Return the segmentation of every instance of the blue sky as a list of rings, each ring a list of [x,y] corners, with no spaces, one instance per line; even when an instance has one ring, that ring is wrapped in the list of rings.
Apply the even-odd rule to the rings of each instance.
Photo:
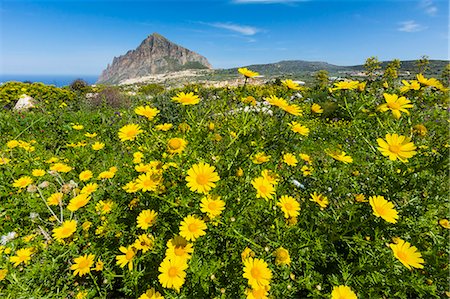
[[[0,74],[72,74],[95,75],[100,73],[113,58],[135,48],[151,33],[158,32],[170,40],[207,57],[214,68],[226,68],[285,60],[325,61],[340,65],[362,64],[368,56],[376,56],[381,60],[399,59],[404,60],[416,59],[425,54],[432,59],[449,59],[449,5],[447,0],[346,0],[223,0],[201,1],[120,1],[84,0],[74,1],[0,0]]]

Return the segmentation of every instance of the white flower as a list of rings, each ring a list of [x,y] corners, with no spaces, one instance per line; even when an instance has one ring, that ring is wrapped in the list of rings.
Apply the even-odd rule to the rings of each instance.
[[[5,235],[1,236],[0,243],[2,245],[6,245],[7,243],[15,238],[16,238],[17,234],[17,233],[13,231],[14,232],[10,232]]]

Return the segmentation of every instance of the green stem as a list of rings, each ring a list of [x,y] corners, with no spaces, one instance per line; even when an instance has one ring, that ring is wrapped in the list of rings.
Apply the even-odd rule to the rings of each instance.
[[[89,275],[93,281],[97,290],[99,295],[101,296],[101,291],[94,277],[90,271],[89,274]]]

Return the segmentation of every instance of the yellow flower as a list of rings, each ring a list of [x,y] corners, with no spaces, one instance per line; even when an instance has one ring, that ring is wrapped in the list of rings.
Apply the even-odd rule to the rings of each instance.
[[[366,198],[365,200],[365,195],[361,194],[355,194],[355,201],[360,202],[367,202]]]
[[[287,153],[283,155],[283,160],[287,165],[292,166],[296,166],[298,162],[298,161],[294,155],[290,153]]]
[[[80,277],[85,275],[86,274],[90,273],[91,269],[90,270],[91,267],[94,263],[95,255],[91,254],[85,254],[85,255],[78,257],[74,259],[74,264],[69,269],[74,270],[73,276],[79,275]]]
[[[269,170],[266,169],[261,172],[261,176],[265,179],[271,184],[275,186],[276,185],[278,184],[278,175]]]
[[[324,113],[323,112],[323,111],[322,107],[318,104],[314,103],[311,107],[311,112],[318,114]]]
[[[398,238],[396,244],[388,244],[393,251],[395,257],[406,267],[411,270],[412,267],[417,268],[424,268],[423,264],[424,262],[421,254],[416,247],[411,245],[410,243]]]
[[[144,174],[139,175],[139,176],[136,180],[136,187],[140,189],[143,192],[152,191],[156,191],[161,183],[162,183],[162,177],[161,173],[155,170],[150,170]]]
[[[179,131],[184,133],[190,131],[191,129],[190,125],[184,122],[178,125],[178,129]]]
[[[180,224],[180,235],[189,241],[195,241],[197,238],[206,234],[205,229],[206,231],[207,227],[204,221],[195,217],[196,216],[188,215],[183,220]]]
[[[144,132],[139,125],[135,124],[128,124],[130,125],[126,125],[121,128],[118,133],[119,138],[122,142],[127,141],[132,141],[136,139],[137,135]]]
[[[331,299],[357,299],[357,295],[354,293],[350,287],[343,285],[339,285],[341,286],[334,286],[331,295]]]
[[[155,224],[158,213],[153,210],[145,210],[141,212],[140,213],[137,218],[137,227],[142,229],[145,230],[154,225]]]
[[[359,82],[357,81],[343,81],[335,83],[334,84],[335,87],[331,89],[332,91],[337,90],[351,90],[358,89],[359,87]]]
[[[124,187],[121,188],[124,190],[128,193],[135,193],[140,190],[137,183],[134,181],[130,181],[132,182],[128,182]]]
[[[201,208],[200,210],[204,213],[207,213],[208,217],[212,219],[220,215],[225,208],[225,202],[218,197],[220,196],[214,197],[208,195],[204,197],[203,197],[200,204]]]
[[[283,211],[285,218],[290,218],[299,216],[300,206],[299,202],[292,197],[291,196],[283,195],[280,199],[277,204],[281,209]]]
[[[140,106],[136,108],[134,110],[137,115],[140,115],[145,117],[149,120],[151,120],[160,112],[158,109],[150,107],[150,106]]]
[[[40,177],[45,175],[46,174],[45,170],[41,169],[35,169],[32,171],[32,175],[36,177]]]
[[[199,163],[195,164],[188,170],[186,179],[187,183],[187,187],[192,191],[205,194],[209,192],[213,188],[217,185],[214,183],[220,180],[220,178],[215,170],[215,167],[203,162]]]
[[[299,106],[295,104],[290,104],[292,105],[288,105],[282,108],[286,112],[295,116],[300,116],[302,113],[302,111]]]
[[[23,262],[26,266],[28,264],[31,259],[31,255],[32,255],[34,250],[31,246],[31,248],[23,248],[16,251],[16,255],[9,258],[10,262],[14,263],[14,265],[12,266],[16,267]]]
[[[89,221],[85,221],[82,225],[82,229],[85,231],[88,231],[89,229],[92,225],[93,224]]]
[[[241,256],[241,258],[243,262],[249,258],[250,257],[254,257],[255,255],[255,253],[248,247],[247,247],[242,251]]]
[[[67,165],[63,163],[54,163],[50,168],[50,170],[62,173],[66,173],[72,170],[72,167]]]
[[[259,73],[249,70],[246,68],[240,68],[239,67],[238,72],[247,78],[252,78],[260,75],[259,74]]]
[[[15,140],[11,140],[6,143],[6,144],[8,148],[12,149],[18,146],[19,146],[19,141]]]
[[[131,245],[127,247],[122,246],[118,249],[125,255],[120,255],[116,256],[116,264],[120,266],[122,268],[126,266],[128,263],[128,267],[129,271],[132,271],[133,267],[133,259],[135,255],[135,248]]]
[[[50,205],[58,205],[62,202],[63,194],[64,193],[53,193],[47,200],[47,204]]]
[[[314,169],[312,167],[305,165],[301,167],[301,169],[303,176],[306,176],[304,177],[311,175]]]
[[[268,295],[268,291],[270,288],[270,286],[268,284],[267,286],[255,289],[246,289],[246,299],[266,299],[270,298],[266,295]]]
[[[93,138],[97,136],[97,133],[93,132],[95,133],[91,133],[87,132],[83,135],[88,138]]]
[[[347,155],[344,151],[336,150],[332,151],[327,149],[326,151],[325,149],[326,154],[330,156],[336,160],[340,161],[346,164],[350,163],[354,162],[353,161],[352,157],[348,156]]]
[[[199,97],[192,92],[188,93],[180,92],[174,97],[172,97],[172,100],[181,104],[185,106],[186,105],[194,105],[199,103],[200,101]]]
[[[259,178],[256,178],[251,182],[254,188],[256,189],[257,193],[256,198],[272,199],[275,192],[275,190],[274,185],[269,182],[266,178],[262,177],[257,177]]]
[[[285,99],[277,97],[273,95],[270,96],[265,98],[265,99],[270,105],[279,107],[279,108],[283,109],[290,105],[288,103]]]
[[[156,130],[161,131],[166,131],[170,130],[173,126],[173,124],[169,123],[163,123],[165,124],[160,124],[155,126]]]
[[[427,135],[428,131],[426,127],[422,124],[418,124],[413,127],[413,131],[418,133],[422,137]]]
[[[138,164],[136,163],[141,163],[142,161],[143,156],[144,158],[144,154],[141,152],[136,152],[134,153],[133,154],[133,163]]]
[[[303,161],[310,163],[312,163],[312,160],[308,154],[306,154],[300,153],[299,156]]]
[[[418,81],[414,80],[412,80],[409,82],[406,80],[402,80],[403,85],[404,86],[400,87],[400,92],[403,93],[404,93],[410,90],[420,90],[420,84]]]
[[[310,131],[309,128],[306,127],[294,121],[293,121],[288,125],[291,127],[291,131],[298,133],[304,136],[308,136]]]
[[[448,219],[441,219],[440,218],[439,223],[443,228],[450,229],[450,223]]]
[[[92,149],[96,151],[100,150],[104,148],[105,144],[100,142],[94,142],[96,143],[92,144]]]
[[[167,249],[165,254],[167,258],[171,259],[175,259],[177,258],[181,259],[188,260],[190,259],[194,249],[192,244],[188,243],[186,239],[180,236],[175,236],[167,242]]]
[[[72,128],[75,130],[81,130],[85,127],[84,126],[79,124],[74,124],[76,125],[72,125]]]
[[[315,191],[313,194],[310,194],[311,198],[310,200],[315,202],[318,204],[319,204],[321,210],[327,207],[329,203],[329,201],[327,197],[321,194],[317,194]]]
[[[373,213],[375,216],[383,218],[386,221],[394,224],[396,223],[398,218],[399,218],[398,213],[395,209],[393,203],[388,201],[382,196],[372,196],[369,198],[369,202],[373,210]]]
[[[423,76],[423,74],[417,74],[416,77],[418,82],[423,85],[426,86],[434,87],[438,89],[442,89],[443,87],[442,83],[438,81],[438,80],[434,78],[430,78],[428,79]]]
[[[289,253],[285,248],[281,247],[274,252],[275,258],[275,264],[278,265],[290,265],[291,261]]]
[[[381,104],[377,109],[382,112],[384,112],[388,110],[391,110],[393,115],[398,120],[401,116],[401,112],[404,112],[409,115],[409,110],[408,112],[407,108],[412,108],[413,106],[410,100],[408,100],[404,97],[400,97],[400,99],[397,94],[392,94],[384,93],[383,95],[386,101],[386,103],[385,104]]]
[[[242,102],[246,104],[252,104],[250,105],[254,106],[256,105],[256,101],[255,97],[251,96],[246,96],[248,97],[242,98]]]
[[[159,266],[158,270],[161,274],[158,275],[159,281],[164,288],[172,288],[179,292],[181,288],[185,281],[186,274],[185,270],[187,269],[188,265],[184,259],[171,259],[165,258]]]
[[[255,154],[253,158],[252,157],[252,162],[256,164],[261,164],[269,161],[271,156],[267,156],[264,152],[260,152],[256,154]]]
[[[81,181],[86,181],[92,178],[93,177],[93,173],[89,170],[84,170],[86,171],[82,171],[79,175],[80,182]]]
[[[178,153],[179,155],[185,149],[188,142],[185,140],[181,138],[172,138],[167,142],[168,152],[172,154]]]
[[[0,281],[3,281],[5,278],[8,272],[8,270],[6,269],[0,269]]]
[[[0,157],[0,165],[5,165],[9,163],[10,161],[10,159],[2,157]]]
[[[258,289],[262,287],[268,286],[272,277],[272,273],[267,264],[264,260],[259,259],[250,257],[244,261],[244,272],[243,277],[248,279],[248,284],[254,289]]]
[[[33,183],[33,179],[31,177],[27,176],[23,176],[18,179],[14,181],[13,186],[13,187],[20,188],[25,188]]]
[[[77,222],[74,220],[67,220],[69,221],[64,221],[61,226],[53,229],[53,237],[59,241],[63,241],[63,239],[67,238],[73,235],[73,234],[76,230],[77,226]]]
[[[86,185],[81,189],[80,194],[85,194],[89,195],[96,191],[98,188],[98,184],[96,183],[90,183]]]
[[[138,298],[139,299],[164,299],[164,297],[158,292],[153,288],[149,289]]]
[[[407,162],[409,158],[415,155],[417,152],[415,151],[416,147],[411,141],[410,143],[410,138],[396,134],[386,134],[386,141],[380,138],[376,139],[379,146],[378,148],[382,155],[389,157],[389,159],[394,161],[398,159],[402,162]]]
[[[141,234],[135,241],[133,245],[137,250],[142,250],[143,254],[144,253],[153,248],[155,240],[155,238],[150,234]]]
[[[104,262],[99,259],[96,263],[94,268],[92,269],[95,271],[103,271],[104,267]]]
[[[91,198],[89,195],[90,194],[80,194],[71,199],[67,207],[68,210],[72,212],[74,212],[78,210],[80,208],[84,206],[89,202]]]
[[[302,88],[299,84],[295,82],[290,79],[286,79],[286,80],[281,81],[283,85],[287,87],[288,89],[295,90],[301,90]]]
[[[103,214],[107,214],[111,212],[114,204],[115,203],[111,200],[106,201],[100,200],[96,205],[95,207],[96,211],[103,215]]]
[[[240,166],[236,172],[236,176],[238,177],[242,177],[244,174],[244,172],[242,168]]]

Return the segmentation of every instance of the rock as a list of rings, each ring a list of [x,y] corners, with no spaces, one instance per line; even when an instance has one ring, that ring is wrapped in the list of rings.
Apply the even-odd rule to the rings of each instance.
[[[36,103],[36,101],[31,97],[25,94],[23,94],[19,99],[15,105],[13,109],[19,111],[27,110],[27,109],[35,107]]]
[[[156,32],[146,38],[135,50],[130,50],[124,55],[118,57],[114,57],[113,61],[107,67],[100,76],[97,83],[109,83],[116,84],[127,79],[136,78],[157,74],[161,74],[192,69],[211,69],[212,67],[206,58],[196,53],[178,45],[168,40]]]

